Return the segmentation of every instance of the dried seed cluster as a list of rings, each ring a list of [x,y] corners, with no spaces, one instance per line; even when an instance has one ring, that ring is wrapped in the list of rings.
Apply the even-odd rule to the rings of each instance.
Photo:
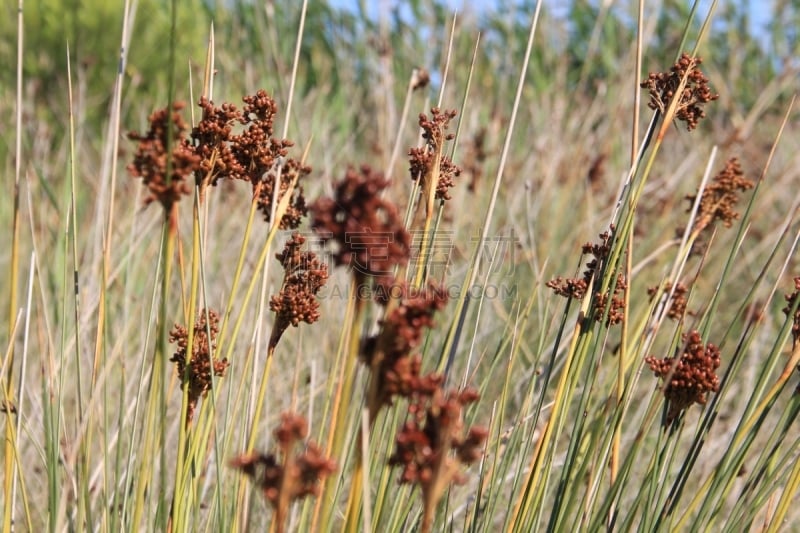
[[[188,404],[186,424],[191,422],[198,400],[206,396],[212,385],[212,376],[223,377],[229,365],[228,359],[216,359],[216,337],[218,333],[219,317],[216,311],[210,309],[199,312],[193,327],[192,353],[187,362],[187,353],[189,333],[186,327],[176,324],[170,333],[169,342],[177,344],[178,348],[170,360],[176,364],[179,377],[183,388],[188,388]]]
[[[700,335],[696,330],[682,336],[685,346],[684,353],[677,359],[670,357],[659,359],[651,356],[647,357],[645,361],[658,378],[663,378],[665,383],[663,389],[665,397],[668,402],[668,410],[665,423],[669,425],[677,418],[679,414],[694,403],[704,405],[707,400],[707,393],[719,391],[719,379],[716,372],[720,365],[720,350],[712,343],[704,344]]]
[[[244,454],[231,460],[229,464],[251,478],[264,495],[276,514],[275,520],[277,531],[283,531],[291,502],[312,495],[318,495],[320,481],[332,474],[336,469],[336,463],[330,459],[325,457],[320,447],[312,442],[306,443],[303,452],[294,453],[294,449],[304,441],[308,434],[307,422],[302,416],[292,413],[283,413],[281,417],[281,423],[274,432],[278,447],[278,453],[254,453]]]
[[[361,355],[362,360],[371,370],[372,379],[370,396],[368,405],[371,414],[375,414],[383,405],[392,405],[392,398],[396,396],[407,397],[421,393],[429,394],[444,381],[441,376],[430,375],[421,376],[421,358],[411,353],[421,344],[425,331],[434,327],[433,315],[444,308],[448,300],[446,291],[431,283],[423,290],[410,291],[408,285],[399,285],[403,294],[398,296],[400,303],[391,310],[382,322],[380,333],[365,340]]]
[[[474,390],[468,389],[459,393],[451,392],[446,394],[438,387],[432,395],[420,395],[414,398],[409,409],[410,418],[396,435],[396,448],[389,460],[389,465],[402,467],[400,483],[414,483],[419,485],[423,495],[426,518],[430,516],[450,483],[462,483],[464,479],[460,471],[462,466],[472,464],[481,457],[483,444],[488,434],[486,428],[474,427],[465,431],[463,417],[464,408],[478,399],[479,395]]]
[[[336,265],[345,266],[351,269],[358,285],[363,285],[370,276],[377,283],[386,283],[391,280],[394,267],[407,264],[410,253],[411,238],[404,226],[396,206],[382,197],[382,192],[389,184],[382,174],[365,165],[358,171],[352,168],[348,170],[343,180],[335,184],[334,198],[322,198],[311,204],[312,227],[323,242],[332,242],[335,246],[332,255]]]
[[[156,111],[149,119],[150,129],[145,136],[131,131],[128,137],[139,143],[134,160],[128,169],[134,177],[141,177],[150,190],[148,201],[158,200],[169,212],[182,195],[191,193],[192,187],[187,178],[193,174],[203,199],[207,185],[216,185],[223,179],[250,181],[260,211],[268,223],[271,218],[275,184],[280,176],[279,200],[287,193],[291,182],[295,179],[299,180],[311,173],[311,168],[287,157],[292,141],[273,138],[273,121],[277,111],[277,103],[262,89],[254,95],[243,97],[244,105],[240,111],[234,104],[224,103],[219,108],[206,98],[201,98],[199,104],[203,116],[188,138],[183,135],[188,128],[178,112],[185,106],[180,103],[176,104],[170,118],[165,110]],[[298,183],[293,189],[288,208],[278,225],[283,229],[296,229],[307,212],[302,185]],[[170,179],[166,179],[166,170],[167,121],[173,126],[172,172]]]
[[[668,294],[672,291],[672,295],[670,301],[670,306],[667,312],[667,317],[676,321],[680,321],[686,313],[687,298],[689,290],[687,286],[679,282],[675,286],[673,291],[673,284],[667,281],[663,289],[663,294]],[[647,292],[651,299],[660,293],[658,286],[648,288]]]
[[[658,110],[665,113],[680,86],[682,78],[686,77],[686,83],[680,95],[675,115],[676,119],[685,122],[689,131],[695,129],[700,119],[705,117],[704,105],[718,98],[718,94],[713,93],[708,85],[708,80],[701,70],[697,67],[702,63],[702,59],[698,57],[694,58],[684,52],[676,63],[671,67],[669,72],[651,73],[640,85],[643,89],[647,89],[650,96],[649,107],[654,110]]]
[[[610,307],[605,322],[606,327],[613,325],[620,324],[624,319],[624,315],[625,303],[624,296],[628,286],[627,281],[624,275],[618,274],[613,289],[606,294],[595,292],[594,309],[594,317],[596,321],[601,321],[605,313],[607,304],[610,299]]]
[[[611,243],[615,228],[613,223],[609,230],[599,235],[601,241],[597,244],[589,243],[583,244],[582,251],[584,255],[591,255],[592,259],[586,263],[586,268],[581,278],[564,278],[559,276],[547,282],[546,286],[552,289],[556,294],[567,298],[582,299],[588,292],[590,283],[599,283],[599,273],[611,250]],[[606,326],[618,324],[624,320],[624,295],[628,285],[627,280],[623,274],[617,274],[614,284],[605,294],[599,291],[594,291],[594,303],[593,316],[596,321],[601,321],[605,313],[606,304],[610,301],[610,307],[606,320]]]
[[[290,325],[296,327],[302,322],[311,324],[318,320],[320,316],[317,295],[328,279],[328,272],[327,265],[320,261],[316,254],[310,251],[300,251],[306,241],[305,237],[295,232],[286,243],[283,251],[275,255],[284,270],[284,277],[280,291],[270,299],[270,308],[276,315],[270,339],[270,349],[275,347],[283,333]]]
[[[147,133],[142,135],[134,131],[128,133],[130,140],[139,141],[132,163],[127,167],[132,176],[141,178],[149,193],[145,200],[147,204],[157,200],[162,206],[165,213],[169,213],[182,196],[191,193],[191,184],[187,181],[201,165],[201,157],[195,151],[184,135],[188,127],[181,117],[180,112],[186,105],[181,102],[175,102],[171,113],[166,109],[157,110],[149,116],[150,127]],[[171,149],[171,166],[168,171],[168,145]]]
[[[754,187],[754,182],[745,178],[738,159],[734,157],[728,160],[724,168],[713,178],[711,182],[703,191],[694,225],[694,231],[698,233],[717,221],[721,222],[726,228],[730,228],[735,220],[739,218],[739,214],[735,210],[741,193]],[[697,194],[685,196],[689,203],[688,211],[690,211],[697,197]]]
[[[450,200],[449,189],[454,186],[454,181],[461,173],[461,169],[447,156],[443,154],[444,142],[454,139],[454,135],[445,133],[449,126],[450,121],[456,116],[456,110],[447,110],[443,112],[438,108],[432,108],[430,120],[423,112],[419,117],[419,125],[423,131],[422,136],[425,141],[425,146],[409,149],[409,169],[412,180],[417,181],[422,180],[421,187],[424,191],[427,181],[437,173],[433,171],[438,170],[438,179],[436,185],[435,198],[439,200]],[[439,162],[439,168],[435,169],[437,157]]]
[[[195,151],[201,158],[200,172],[197,176],[200,183],[216,185],[219,180],[225,178],[236,179],[245,175],[245,171],[238,159],[231,142],[233,135],[233,126],[241,122],[241,113],[234,104],[224,103],[219,108],[205,97],[200,97],[199,106],[202,111],[202,117],[200,121],[190,134],[194,142]]]

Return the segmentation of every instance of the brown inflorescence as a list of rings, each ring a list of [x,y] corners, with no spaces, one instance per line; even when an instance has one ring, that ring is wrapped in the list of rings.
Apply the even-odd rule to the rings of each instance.
[[[792,310],[795,305],[798,298],[800,298],[800,277],[795,277],[794,279],[795,291],[790,294],[786,294],[785,298],[787,302],[787,306],[782,311],[788,318]],[[800,306],[794,311],[792,330],[793,344],[797,344],[800,339]]]
[[[667,294],[672,291],[672,296],[670,300],[670,306],[667,312],[667,317],[673,320],[678,321],[682,320],[686,311],[688,288],[680,282],[675,285],[674,290],[671,282],[666,282],[662,293]],[[655,295],[659,293],[659,287],[648,287],[647,292],[651,300]]]
[[[350,167],[342,181],[335,183],[334,198],[321,198],[311,205],[312,227],[323,242],[333,242],[335,246],[332,255],[336,265],[349,267],[353,273],[357,286],[362,286],[370,276],[375,283],[386,284],[386,280],[391,280],[393,268],[407,264],[410,254],[411,237],[405,228],[396,206],[382,197],[382,192],[389,184],[382,174],[365,165],[358,171]]]
[[[696,233],[705,229],[718,220],[726,227],[730,228],[735,220],[740,217],[735,208],[739,201],[739,194],[754,187],[754,183],[750,180],[746,179],[737,158],[730,158],[724,167],[712,180],[703,191],[693,228]],[[685,196],[690,204],[687,211],[691,211],[693,205],[697,198],[697,194]]]
[[[412,289],[406,284],[396,285],[401,294],[396,294],[399,304],[391,309],[382,321],[380,331],[377,335],[366,340],[361,353],[362,360],[371,370],[372,379],[368,403],[370,414],[372,419],[383,405],[391,405],[394,396],[407,397],[422,391],[431,392],[430,386],[438,386],[442,381],[441,377],[421,376],[421,359],[411,353],[421,344],[425,331],[434,327],[433,315],[444,308],[448,298],[445,290],[431,283],[422,290]]]
[[[609,292],[605,294],[598,292],[595,293],[594,307],[594,317],[596,321],[602,320],[606,310],[606,305],[610,298],[610,306],[605,323],[606,327],[613,325],[620,324],[624,319],[625,301],[624,296],[628,286],[627,281],[624,275],[620,274],[616,277],[615,285]]]
[[[471,176],[467,189],[471,192],[475,191],[483,174],[485,162],[488,156],[486,145],[487,131],[486,127],[481,127],[472,137],[470,144],[466,152],[464,166],[467,173]]]
[[[195,151],[201,158],[200,170],[196,174],[197,185],[206,184],[216,185],[220,179],[237,177],[245,174],[245,170],[237,159],[233,149],[233,127],[241,122],[241,113],[233,104],[223,103],[221,107],[217,107],[205,97],[201,97],[199,107],[203,110],[201,119],[191,132]]]
[[[178,113],[184,104],[175,104],[172,120],[174,127],[173,171],[171,180],[166,180],[166,110],[159,111],[150,116],[151,129],[145,137],[133,132],[128,136],[140,143],[133,163],[128,167],[131,173],[142,178],[151,191],[148,201],[157,200],[169,210],[182,195],[191,193],[191,184],[185,179],[193,173],[203,201],[207,185],[217,185],[222,179],[243,180],[251,184],[257,205],[267,222],[271,221],[275,184],[280,177],[279,200],[287,193],[292,182],[296,183],[286,211],[279,223],[280,229],[296,229],[308,212],[300,181],[311,172],[311,168],[287,156],[292,141],[273,138],[273,123],[277,108],[275,101],[262,89],[255,94],[243,97],[244,105],[240,111],[234,104],[224,103],[219,107],[205,97],[200,98],[201,119],[191,132],[191,141],[183,138],[183,133],[187,128]],[[233,129],[238,126],[244,128],[238,133]]]
[[[564,278],[558,275],[557,277],[547,282],[546,286],[554,290],[555,294],[568,298],[581,299],[584,297],[588,288],[588,281],[582,278]]]
[[[275,347],[283,333],[290,325],[296,327],[302,322],[311,324],[318,320],[320,315],[317,294],[328,280],[328,272],[327,265],[320,261],[316,254],[310,251],[300,251],[306,240],[301,234],[294,232],[282,251],[275,256],[284,268],[284,276],[280,292],[270,298],[270,308],[276,315],[269,343],[270,349]]]
[[[704,105],[716,99],[720,96],[713,93],[708,85],[708,80],[701,70],[697,67],[702,63],[702,59],[698,57],[694,58],[684,52],[676,63],[671,67],[669,72],[651,73],[640,85],[643,89],[647,89],[651,98],[648,104],[651,109],[665,113],[679,88],[682,79],[686,76],[686,83],[680,95],[675,114],[675,118],[686,123],[688,131],[695,129],[700,119],[705,117]]]
[[[267,222],[271,221],[275,183],[280,178],[281,184],[277,200],[281,199],[286,192],[291,181],[295,176],[300,180],[311,172],[311,168],[295,160],[286,158],[289,149],[294,142],[284,139],[273,138],[273,123],[277,110],[277,104],[265,91],[261,90],[254,95],[245,96],[241,121],[247,128],[233,139],[233,150],[238,161],[245,170],[245,175],[241,177],[250,181],[258,201],[258,207]],[[299,226],[301,218],[308,214],[302,187],[298,184],[293,191],[288,209],[279,223],[280,229],[295,229]]]
[[[198,399],[206,396],[212,385],[212,376],[223,377],[229,365],[228,359],[216,359],[216,337],[218,332],[219,316],[214,310],[202,310],[198,314],[193,327],[192,353],[187,362],[187,353],[189,333],[186,327],[176,324],[170,333],[169,339],[171,343],[177,343],[178,348],[170,360],[176,364],[179,377],[183,388],[188,388],[188,407],[186,417],[186,424],[191,423]]]
[[[444,142],[453,139],[454,135],[445,133],[449,126],[449,122],[456,116],[456,110],[447,110],[443,112],[437,108],[432,108],[431,112],[432,118],[430,119],[422,112],[419,117],[419,124],[423,131],[422,135],[425,142],[424,146],[410,149],[408,154],[411,178],[416,181],[422,180],[423,190],[425,181],[433,175],[435,162],[439,159],[438,179],[436,186],[435,199],[446,200],[450,199],[449,190],[454,184],[454,179],[460,175],[461,169],[447,156],[443,154]]]
[[[399,480],[401,484],[417,484],[422,491],[425,511],[423,519],[423,530],[430,530],[433,512],[447,487],[452,483],[462,483],[464,478],[460,468],[475,462],[481,457],[483,444],[488,434],[486,428],[474,427],[464,431],[464,408],[479,398],[478,393],[470,389],[459,392],[445,393],[438,387],[432,394],[415,396],[409,408],[410,418],[402,427],[396,437],[395,450],[389,461],[390,466],[398,466],[403,469]]]
[[[229,461],[230,466],[239,470],[253,480],[275,512],[276,531],[284,531],[285,523],[291,503],[311,495],[318,495],[320,481],[332,474],[336,469],[336,463],[324,455],[320,447],[312,442],[306,442],[304,451],[294,454],[294,448],[306,438],[308,433],[307,421],[302,416],[292,413],[282,413],[281,422],[274,433],[278,446],[278,453],[246,453]]]
[[[127,167],[132,176],[141,178],[144,184],[149,190],[149,195],[146,199],[146,204],[158,200],[167,214],[171,214],[173,208],[183,195],[191,194],[192,186],[187,180],[201,165],[201,160],[183,134],[188,127],[179,114],[185,106],[182,102],[175,102],[171,113],[166,109],[155,111],[149,118],[149,131],[143,135],[133,131],[128,133],[129,139],[139,142],[132,163]],[[171,158],[171,166],[168,171],[168,163]],[[171,152],[168,156],[168,145]]]
[[[599,283],[597,275],[610,253],[615,226],[612,224],[609,230],[599,235],[600,243],[587,243],[583,245],[582,250],[583,255],[591,255],[592,259],[586,263],[586,267],[581,278],[569,278],[557,277],[547,282],[546,286],[552,289],[556,294],[567,298],[582,299],[589,289],[590,283]],[[606,321],[606,326],[618,324],[624,320],[624,295],[627,288],[627,279],[621,274],[617,274],[614,284],[606,293],[594,292],[594,303],[593,316],[596,321],[601,321],[605,312],[606,303],[611,299],[611,304]]]
[[[304,165],[295,159],[285,158],[282,164],[272,168],[262,177],[261,186],[257,188],[258,200],[257,198],[258,208],[267,223],[271,220],[274,191],[274,185],[277,181],[280,171],[280,187],[278,199],[282,198],[287,192],[292,182],[297,181],[287,208],[279,224],[279,229],[295,229],[299,227],[308,212],[308,208],[304,194],[302,180],[311,173],[311,167]]]
[[[664,379],[663,391],[668,404],[668,409],[665,421],[665,426],[671,425],[682,412],[694,403],[705,405],[708,392],[719,392],[719,377],[715,374],[720,365],[720,350],[712,343],[704,344],[699,332],[693,330],[689,335],[684,334],[682,338],[685,346],[683,353],[677,360],[672,357],[658,359],[652,356],[647,357],[645,361],[657,377]]]

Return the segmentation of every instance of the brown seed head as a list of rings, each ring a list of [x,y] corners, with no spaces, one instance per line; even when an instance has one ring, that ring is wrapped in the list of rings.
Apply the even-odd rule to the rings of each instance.
[[[336,245],[332,253],[335,264],[350,267],[358,284],[364,283],[368,277],[380,279],[391,279],[394,267],[407,264],[409,258],[411,239],[404,226],[396,206],[383,198],[381,193],[390,184],[382,175],[363,165],[359,172],[351,168],[347,172],[344,179],[336,184],[334,198],[321,198],[310,206],[312,217],[312,227],[322,240]]]
[[[694,403],[706,404],[708,392],[717,392],[719,388],[719,379],[715,372],[720,365],[720,351],[713,343],[704,344],[698,331],[693,331],[688,334],[684,334],[683,339],[686,346],[682,355],[677,360],[672,357],[657,359],[651,356],[646,358],[645,361],[657,377],[664,379],[663,393],[669,404],[669,408],[665,424],[671,424],[681,412]]]
[[[686,123],[688,131],[695,129],[700,119],[705,117],[704,105],[716,99],[720,96],[713,93],[708,85],[708,80],[698,67],[702,63],[702,59],[698,57],[694,58],[684,52],[681,57],[671,68],[669,72],[651,73],[640,85],[643,89],[647,89],[650,95],[649,108],[665,113],[678,90],[682,79],[686,75],[686,83],[679,97],[675,118]]]
[[[722,170],[717,174],[703,191],[693,229],[698,233],[717,221],[721,222],[726,228],[730,228],[735,220],[739,218],[739,214],[735,210],[741,193],[754,187],[754,183],[745,177],[737,158],[730,158]],[[685,196],[689,203],[688,211],[690,211],[697,198],[697,194]]]
[[[200,166],[201,157],[196,154],[183,133],[188,129],[179,112],[186,106],[180,102],[175,102],[171,113],[166,109],[157,110],[149,118],[150,128],[144,136],[136,132],[129,132],[128,138],[139,142],[132,163],[127,167],[132,176],[139,177],[148,188],[150,193],[145,202],[159,201],[167,214],[171,212],[173,207],[183,195],[189,195],[192,190],[191,185],[187,180]],[[168,158],[167,146],[171,141],[171,168],[168,176]]]
[[[188,387],[188,397],[187,424],[191,421],[198,399],[206,396],[212,385],[212,375],[223,378],[229,365],[228,359],[216,359],[216,337],[218,333],[219,315],[213,310],[202,310],[198,314],[194,324],[194,331],[191,356],[187,363],[188,336],[188,330],[183,326],[176,324],[170,333],[170,343],[176,343],[178,348],[170,360],[176,364],[179,377],[183,388]]]

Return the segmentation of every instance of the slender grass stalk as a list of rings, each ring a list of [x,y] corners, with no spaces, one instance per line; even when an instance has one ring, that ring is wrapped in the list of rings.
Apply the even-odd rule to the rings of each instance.
[[[192,511],[191,502],[187,505],[185,499],[185,494],[195,494],[197,479],[195,475],[196,471],[192,468],[185,474],[187,463],[192,464],[202,461],[201,457],[190,455],[187,442],[191,437],[192,420],[190,416],[190,401],[191,360],[194,354],[195,323],[200,277],[200,234],[201,236],[199,194],[195,194],[193,203],[192,232],[192,253],[188,311],[185,315],[187,326],[187,339],[180,418],[181,423],[178,435],[178,451],[175,471],[174,488],[171,510],[172,526],[176,531],[185,531],[189,526],[185,521]],[[186,481],[185,476],[189,477],[187,486],[183,485]],[[208,310],[206,309],[206,324],[208,321]]]
[[[67,226],[67,232],[71,233],[72,277],[73,278],[75,359],[76,379],[77,388],[78,424],[86,427],[86,438],[81,438],[77,450],[76,465],[78,490],[81,494],[77,499],[83,504],[78,506],[77,523],[79,527],[93,527],[92,512],[89,495],[89,467],[88,463],[90,452],[88,446],[93,433],[93,426],[91,417],[85,417],[84,408],[84,392],[82,382],[82,329],[79,255],[77,236],[78,212],[76,202],[77,189],[76,178],[75,118],[71,66],[71,59],[69,45],[67,46],[68,113],[69,117],[70,163],[70,207],[68,220],[72,220],[72,227]]]
[[[94,358],[92,378],[92,390],[95,390],[98,375],[106,366],[106,337],[108,290],[114,240],[115,198],[119,148],[121,103],[125,69],[127,62],[127,52],[130,40],[130,2],[126,0],[123,7],[122,30],[119,59],[119,68],[116,76],[110,113],[109,141],[110,150],[107,155],[111,162],[110,168],[108,204],[106,213],[102,253],[96,328],[94,346]],[[107,388],[103,386],[103,414],[102,427],[110,427],[109,414],[110,401]],[[109,475],[111,469],[107,468],[103,470],[103,493],[107,495],[114,491]],[[103,441],[103,451],[110,451],[108,432],[102,431],[99,436]],[[104,465],[112,462],[109,455],[104,455]],[[91,443],[93,439],[87,431],[86,442]],[[113,518],[109,525],[112,529],[115,525]]]
[[[201,220],[203,213],[207,214],[207,207],[203,201],[211,176],[207,176],[196,188],[196,193],[193,200],[191,277],[188,306],[184,310],[187,331],[186,350],[180,420],[184,423],[180,426],[178,438],[178,455],[176,464],[172,507],[173,525],[176,531],[181,531],[191,529],[189,522],[193,509],[192,504],[196,502],[196,498],[191,498],[187,505],[184,498],[184,494],[197,495],[199,477],[195,465],[203,462],[202,450],[198,449],[196,438],[199,432],[191,432],[190,403],[198,400],[189,398],[191,362],[194,352],[195,318],[201,296],[200,292],[203,244],[201,240],[207,235],[207,219]],[[203,80],[202,95],[210,100],[213,94],[214,48],[213,23],[210,29]],[[208,307],[204,310],[207,339],[211,339]],[[214,368],[213,358],[215,354],[209,353],[209,368]],[[211,372],[212,388],[214,372]],[[188,486],[183,485],[188,479]],[[215,168],[212,161],[211,169]]]
[[[430,252],[436,231],[432,231],[437,187],[440,179],[442,158],[444,154],[444,137],[433,148],[433,157],[424,176],[420,176],[422,197],[419,204],[425,207],[423,228],[420,245],[418,266],[413,286],[418,289],[424,285],[430,256]],[[447,53],[443,68],[442,81],[439,94],[439,107],[441,105],[447,79],[447,74],[449,69],[457,16],[454,13],[452,21]],[[409,204],[413,203],[413,197]]]
[[[637,37],[633,87],[633,111],[631,133],[631,146],[630,163],[631,169],[637,165],[641,95],[639,82],[642,72],[643,35],[644,31],[644,0],[640,0],[638,4],[636,30]],[[618,361],[618,368],[616,388],[616,400],[619,407],[623,397],[625,386],[625,370],[628,359],[629,325],[628,318],[630,314],[630,283],[624,291],[624,317],[621,325],[622,329]],[[622,434],[622,427],[613,433],[612,449],[609,464],[609,481],[612,485],[617,477]],[[627,241],[625,268],[625,280],[631,280],[633,249],[633,240],[632,235]]]
[[[796,499],[796,495],[800,486],[800,461],[792,460],[793,465],[788,479],[783,489],[775,511],[771,518],[769,525],[766,531],[769,533],[773,533],[781,530],[787,522],[786,517],[789,511],[790,506]],[[793,399],[793,404],[797,405],[799,401],[796,394]],[[797,410],[795,406],[794,413],[796,414]],[[797,346],[794,352],[798,352]]]
[[[334,420],[340,408],[341,391],[347,366],[349,353],[347,348],[350,344],[350,332],[346,326],[343,332],[339,337],[337,350],[331,374],[334,378],[328,380],[329,386],[326,391],[326,401],[323,414],[323,420]],[[321,521],[322,512],[329,513],[329,510],[323,510],[324,507],[332,507],[335,503],[335,492],[332,478],[329,478],[322,491],[322,496],[316,500],[311,525],[311,530],[316,530]],[[346,309],[344,315],[344,325],[353,324],[356,316],[357,299],[355,286],[351,285],[349,289]],[[326,433],[327,437],[320,440],[325,443],[326,452],[329,456],[334,444],[334,432],[329,429]]]
[[[7,429],[6,440],[12,454],[11,456],[14,461],[13,469],[19,468],[19,473],[14,476],[18,475],[20,480],[24,479],[23,469],[20,466],[18,441],[18,429],[13,423]],[[5,367],[13,361],[13,342],[10,342],[6,349],[2,362],[0,366],[0,370],[5,371]],[[2,385],[3,402],[7,405],[12,405],[11,402],[13,392],[8,389],[5,380]],[[18,326],[21,322],[21,310],[17,315],[11,334],[10,338],[15,339]],[[27,494],[23,486],[22,491],[29,525],[30,523],[30,514],[27,510],[28,506],[27,501]],[[13,479],[11,494],[14,494],[14,484],[17,479]],[[11,411],[9,408],[6,418],[11,419]],[[10,476],[12,471],[8,471]]]
[[[17,54],[16,77],[15,151],[14,182],[12,194],[13,204],[11,227],[11,255],[9,265],[8,322],[7,326],[8,340],[8,350],[6,370],[4,376],[4,389],[13,394],[14,386],[14,332],[16,328],[17,304],[17,288],[19,272],[19,255],[20,251],[19,234],[20,204],[19,200],[22,157],[23,72],[23,46],[24,42],[23,23],[23,0],[18,0],[17,19]],[[3,449],[4,476],[3,483],[3,498],[6,503],[3,513],[3,533],[9,533],[12,529],[14,506],[13,490],[16,467],[14,444],[15,440],[8,437],[14,433],[11,405],[16,400],[7,393],[5,397],[5,413],[4,422],[6,438]]]
[[[366,300],[358,296],[356,284],[352,283],[349,298],[353,300],[353,320],[346,327],[342,338],[346,339],[347,349],[341,353],[344,360],[340,365],[342,372],[338,379],[338,385],[334,396],[331,414],[330,437],[326,446],[326,456],[339,457],[344,464],[345,450],[345,436],[349,427],[347,420],[348,415],[347,402],[353,401],[355,392],[353,386],[355,377],[361,336],[365,315]],[[325,524],[325,528],[329,530],[332,525],[333,504],[336,500],[337,489],[334,489],[339,480],[332,477],[326,483],[325,491],[330,497],[320,498],[321,506],[319,523]],[[358,470],[352,481],[356,491],[361,492],[361,474]],[[357,518],[350,514],[349,519]]]
[[[447,366],[447,361],[454,357],[458,346],[461,328],[469,308],[469,291],[476,278],[481,258],[481,253],[488,234],[503,176],[505,166],[513,134],[533,45],[534,38],[541,8],[542,2],[538,0],[531,21],[523,63],[521,67],[517,88],[501,156],[483,225],[481,237],[476,244],[469,270],[466,278],[468,282],[462,285],[454,314],[457,318],[452,322],[443,353],[447,353],[447,360],[443,359],[440,363],[439,371]]]

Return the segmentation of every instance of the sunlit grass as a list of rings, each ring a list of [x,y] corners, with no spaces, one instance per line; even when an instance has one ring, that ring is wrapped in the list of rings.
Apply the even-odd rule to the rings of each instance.
[[[797,241],[798,134],[794,93],[798,65],[778,60],[786,28],[776,23],[769,48],[753,48],[753,37],[736,32],[737,9],[644,8],[635,3],[597,9],[577,3],[562,20],[541,8],[477,17],[412,4],[407,18],[374,20],[323,6],[280,6],[262,11],[240,3],[187,12],[176,4],[162,14],[175,25],[152,64],[126,63],[128,50],[148,42],[164,26],[120,7],[121,71],[86,76],[85,56],[63,47],[71,71],[47,75],[20,61],[15,87],[2,87],[1,115],[9,119],[0,144],[8,200],[0,205],[0,220],[10,238],[1,259],[6,334],[2,360],[4,432],[3,530],[370,531],[782,530],[799,517],[792,504],[800,483],[797,376],[800,353]],[[199,25],[208,27],[206,41],[187,44]],[[745,59],[739,69],[728,68],[737,48]],[[23,35],[2,43],[27,51]]]

